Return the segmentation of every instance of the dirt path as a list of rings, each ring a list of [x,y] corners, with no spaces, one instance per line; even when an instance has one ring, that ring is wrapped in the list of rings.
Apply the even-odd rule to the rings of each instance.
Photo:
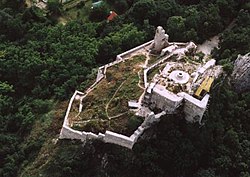
[[[110,117],[109,116],[110,120],[113,119],[117,118],[127,113],[128,111],[121,113],[117,115]]]
[[[144,52],[146,53],[142,53],[146,56],[146,59],[144,65],[145,69],[147,67],[149,59],[150,59],[149,54],[149,52]]]
[[[61,16],[61,17],[58,18],[58,22],[62,24],[62,25],[66,25],[67,21],[67,19],[66,18]]]
[[[199,45],[198,46],[197,50],[203,52],[206,56],[210,55],[212,50],[214,49],[212,48],[217,48],[219,43],[219,35],[217,35],[205,41],[203,44]],[[233,28],[235,25],[236,19],[234,19],[226,28],[225,30],[229,30]]]
[[[26,0],[25,3],[26,3],[28,8],[29,8],[33,5],[32,0]]]
[[[219,40],[219,36],[218,35],[213,37],[208,40],[206,40],[203,44],[199,45],[198,46],[197,50],[204,53],[206,57],[207,56],[210,55],[212,50],[213,50],[213,49],[218,47]]]
[[[143,55],[146,56],[146,59],[143,66],[141,67],[143,68],[147,68],[148,64],[149,59],[150,61],[149,53],[147,52],[142,52]],[[136,74],[138,74],[139,80],[138,84],[137,84],[139,88],[143,89],[144,91],[145,89],[145,87],[143,86],[141,86],[141,80],[142,82],[141,78],[142,79],[140,76],[140,72],[143,70],[141,70]]]
[[[124,80],[117,89],[112,97],[106,105],[105,107],[105,111],[106,115],[110,121],[110,119],[113,118],[108,115],[108,109],[109,105],[116,95],[123,85],[127,80],[126,78],[125,82]]]
[[[136,74],[138,74],[139,80],[137,84],[138,87],[144,90],[146,89],[142,86],[141,85],[141,79],[140,75],[141,71],[140,71]]]

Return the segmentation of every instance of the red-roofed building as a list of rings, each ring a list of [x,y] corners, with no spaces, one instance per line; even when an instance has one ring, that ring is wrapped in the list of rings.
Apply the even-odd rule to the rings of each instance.
[[[118,17],[118,14],[116,12],[112,11],[110,11],[110,14],[107,19],[108,22],[113,20],[117,15]]]

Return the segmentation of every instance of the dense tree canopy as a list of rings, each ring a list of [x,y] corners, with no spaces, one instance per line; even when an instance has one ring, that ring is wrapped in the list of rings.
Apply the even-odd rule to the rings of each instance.
[[[101,42],[100,48],[99,55],[97,59],[99,63],[106,63],[107,61],[111,61],[115,58],[117,54],[122,53],[122,51],[125,51],[134,47],[142,43],[143,43],[145,34],[141,31],[137,31],[139,30],[131,24],[127,25],[123,25],[120,31],[113,32],[106,36],[105,37]]]
[[[89,16],[89,20],[95,22],[99,22],[107,19],[108,15],[109,15],[109,11],[106,5],[104,4],[103,4],[98,7],[94,7],[91,11],[90,15]]]
[[[48,2],[47,7],[50,12],[51,13],[55,15],[60,15],[62,10],[62,4],[57,0],[48,0]]]

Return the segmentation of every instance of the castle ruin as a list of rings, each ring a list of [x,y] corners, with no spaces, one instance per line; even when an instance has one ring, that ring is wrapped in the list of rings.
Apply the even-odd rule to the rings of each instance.
[[[168,36],[162,27],[157,27],[156,34],[154,40],[148,42],[128,51],[118,55],[116,61],[105,65],[99,68],[95,83],[84,92],[76,91],[70,101],[65,117],[63,126],[60,135],[59,139],[79,139],[86,142],[89,139],[98,139],[106,143],[111,143],[126,147],[131,149],[145,129],[149,128],[154,122],[158,122],[163,115],[168,114],[173,114],[177,112],[180,107],[184,113],[186,121],[193,123],[198,122],[202,125],[202,118],[207,108],[210,95],[209,94],[215,79],[219,77],[222,72],[222,66],[215,66],[215,60],[208,57],[202,58],[197,55],[196,46],[193,42],[184,43],[172,42],[168,42]],[[139,81],[137,85],[141,89],[139,93],[143,93],[135,100],[128,100],[127,111],[113,116],[108,116],[108,107],[113,100],[119,101],[120,97],[114,97],[125,84],[126,80],[122,82],[106,105],[106,118],[100,118],[105,117],[102,112],[98,115],[90,114],[91,109],[87,112],[90,116],[86,118],[81,118],[81,113],[87,108],[84,104],[85,100],[96,88],[101,87],[100,83],[107,79],[107,72],[111,72],[112,67],[118,67],[127,62],[134,61],[133,57],[139,55],[145,58],[144,63],[136,64],[134,69],[132,68],[131,71],[138,70]],[[118,133],[118,129],[112,127],[110,121],[114,120],[125,115],[128,112],[144,119],[143,121],[131,135],[125,135]],[[106,129],[101,128],[102,132],[97,133],[89,132],[88,129],[76,129],[73,127],[83,127],[90,122],[98,120],[102,126],[107,121]],[[92,95],[89,100],[93,99]],[[131,67],[131,64],[126,65]],[[123,122],[120,119],[119,123]],[[91,129],[91,126],[87,127]]]

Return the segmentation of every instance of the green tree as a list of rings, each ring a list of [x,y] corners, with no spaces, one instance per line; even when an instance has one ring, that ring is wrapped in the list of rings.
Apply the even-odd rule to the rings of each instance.
[[[179,41],[183,40],[183,36],[185,31],[186,31],[185,23],[186,19],[181,16],[174,16],[170,17],[167,21],[167,32],[169,35],[171,40],[175,41]]]
[[[156,4],[156,8],[157,16],[152,23],[153,24],[156,26],[156,25],[160,25],[167,29],[166,22],[166,20],[170,17],[180,13],[182,11],[182,7],[173,0],[166,1],[164,0],[159,0],[155,2]]]
[[[115,1],[114,3],[114,7],[119,14],[125,13],[128,8],[128,5],[126,0],[118,0],[120,1]]]
[[[131,9],[130,13],[129,14],[132,19],[142,24],[144,20],[148,19],[150,22],[151,23],[155,20],[157,20],[156,15],[156,4],[154,0],[142,0],[135,2]]]
[[[25,32],[25,27],[22,22],[21,16],[15,16],[15,15],[11,9],[7,8],[3,9],[0,9],[0,34],[4,36],[9,40],[14,41],[18,39],[19,39],[24,36]]]
[[[201,16],[204,20],[204,22],[202,26],[200,26],[199,31],[204,33],[203,34],[205,39],[217,34],[222,31],[223,27],[223,24],[221,16],[219,14],[219,9],[216,5],[210,4],[209,4],[205,11],[206,12],[201,13]]]
[[[195,176],[196,177],[216,177],[215,172],[215,170],[213,169],[208,169],[206,170],[203,169],[199,170]]]
[[[198,28],[201,24],[201,19],[202,17],[198,9],[200,7],[195,6],[191,6],[186,8],[184,13],[186,18],[185,24],[187,27],[188,28],[192,28],[196,30],[198,30]]]
[[[107,19],[105,18],[107,18],[109,14],[109,10],[107,6],[105,6],[107,5],[103,3],[102,5],[98,7],[94,7],[90,12],[89,16],[89,20],[95,22],[99,22],[105,20]]]
[[[111,33],[102,40],[100,45],[99,52],[97,59],[97,62],[102,63],[107,63],[113,61],[116,56],[117,55],[122,52],[132,48],[144,42],[145,35],[144,32],[140,31],[132,24],[126,24],[122,26],[122,27],[119,31]]]
[[[57,0],[48,0],[47,7],[51,14],[54,15],[60,15],[62,11],[62,3],[61,3]]]
[[[2,0],[0,3],[0,8],[2,9],[6,8],[10,8],[17,12],[18,11],[24,6],[25,0]]]
[[[0,80],[0,119],[2,123],[2,125],[0,127],[5,127],[5,125],[4,125],[7,121],[6,122],[7,118],[6,117],[10,114],[14,106],[13,103],[13,99],[11,95],[14,93],[13,85],[11,85],[6,82],[1,82]]]
[[[217,0],[216,3],[218,5],[220,12],[219,12],[221,17],[223,17],[223,21],[227,24],[229,24],[232,19],[235,15],[236,13],[236,9],[235,11],[237,3],[237,2],[233,0]]]

